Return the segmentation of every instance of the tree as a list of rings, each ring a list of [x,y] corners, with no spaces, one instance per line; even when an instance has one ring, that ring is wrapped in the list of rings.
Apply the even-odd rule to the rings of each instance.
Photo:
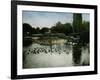
[[[38,26],[36,29],[36,34],[40,34],[40,28]]]
[[[73,24],[74,32],[79,33],[77,32],[81,32],[82,20],[82,14],[78,13],[74,13],[73,16]]]
[[[39,31],[43,34],[49,31],[49,28],[45,27],[44,27]]]
[[[65,23],[63,29],[63,30],[66,35],[71,35],[69,34],[73,33],[72,25],[69,23]]]
[[[80,41],[82,44],[89,43],[89,31],[85,31],[87,32],[82,32],[80,35]]]
[[[51,27],[51,32],[56,33],[61,33],[62,31],[61,30],[63,25],[60,21],[56,23],[56,25]]]
[[[57,31],[56,26],[52,26],[51,29],[50,27],[51,33],[57,33]]]
[[[27,24],[28,23],[23,23],[23,46],[27,46],[31,44],[32,43],[32,39],[31,38],[27,38],[27,39],[24,37],[31,36],[32,36],[32,29],[31,25]]]
[[[58,22],[57,22],[55,26],[52,27],[51,31],[54,32],[58,33],[62,33],[62,29],[63,25],[60,21]]]
[[[89,22],[83,21],[82,26],[82,30],[85,31],[89,31],[89,26],[90,26]]]
[[[89,22],[84,21],[82,24],[82,28],[80,36],[80,43],[81,41],[84,45],[84,43],[89,43],[89,26],[90,26]]]
[[[37,33],[35,28],[32,28],[32,34],[36,34]]]
[[[60,21],[56,23],[57,28],[58,27],[61,27],[62,25],[62,23]]]
[[[27,23],[23,23],[23,36],[31,36],[32,34],[32,29],[31,25],[30,25]]]
[[[71,23],[67,23],[63,24],[61,22],[57,22],[56,25],[51,28],[51,32],[56,33],[64,33],[66,35],[70,35],[68,34],[72,33],[72,27]]]

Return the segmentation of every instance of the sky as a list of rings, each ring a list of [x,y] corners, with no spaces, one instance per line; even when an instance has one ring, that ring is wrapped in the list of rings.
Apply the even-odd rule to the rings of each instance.
[[[72,23],[73,19],[73,13],[63,12],[50,12],[36,11],[23,11],[22,14],[22,21],[23,23],[27,23],[31,25],[31,26],[37,28],[35,27],[40,27],[40,28],[44,27],[48,27],[49,28],[53,26],[59,21],[62,23]],[[89,18],[90,20],[89,16],[90,18],[89,14],[85,13],[82,13],[82,19],[85,21],[90,21]]]

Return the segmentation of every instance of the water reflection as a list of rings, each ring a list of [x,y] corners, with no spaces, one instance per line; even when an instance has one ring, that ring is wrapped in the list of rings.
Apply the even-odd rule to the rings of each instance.
[[[30,44],[32,45],[23,48],[23,68],[36,68],[51,67],[59,67],[74,66],[84,66],[82,65],[86,66],[89,65],[90,61],[89,62],[90,57],[89,52],[89,46],[82,46],[78,44],[73,44],[75,45],[71,44],[70,45],[66,44],[59,44],[47,45],[35,43]]]
[[[79,44],[75,44],[74,46],[73,44],[73,60],[75,64],[76,65],[80,65],[81,58],[81,54],[82,50],[80,45]]]

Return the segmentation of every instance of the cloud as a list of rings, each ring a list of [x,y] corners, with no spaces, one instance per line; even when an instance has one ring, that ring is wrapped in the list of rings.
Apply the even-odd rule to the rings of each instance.
[[[59,21],[63,23],[69,22],[67,23],[72,23],[73,19],[73,13],[59,12],[51,12],[37,11],[23,11],[22,15],[23,21],[21,22],[25,23],[29,23],[31,26],[36,27],[41,27],[39,28],[46,27],[50,27],[54,25]],[[83,20],[87,20],[88,22],[89,18],[89,14],[84,14],[82,15],[83,19]]]

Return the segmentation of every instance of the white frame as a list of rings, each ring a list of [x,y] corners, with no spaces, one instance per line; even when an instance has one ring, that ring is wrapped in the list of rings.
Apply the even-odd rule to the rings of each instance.
[[[41,6],[32,6],[34,5],[30,6],[22,5],[17,5],[17,46],[18,44],[17,49],[18,52],[17,55],[18,53],[17,58],[17,75],[21,75],[34,74],[39,74],[54,73],[69,72],[74,72],[89,71],[94,71],[94,10],[92,9],[88,9],[72,8],[53,7]],[[22,66],[22,33],[21,35],[22,31],[22,10],[33,11],[47,11],[51,12],[49,11],[56,12],[64,12],[79,13],[89,13],[90,15],[90,66],[79,66],[75,67],[77,66],[66,67],[62,67],[58,68],[59,67],[53,68],[38,68],[40,69],[36,68],[28,69],[23,69]]]

